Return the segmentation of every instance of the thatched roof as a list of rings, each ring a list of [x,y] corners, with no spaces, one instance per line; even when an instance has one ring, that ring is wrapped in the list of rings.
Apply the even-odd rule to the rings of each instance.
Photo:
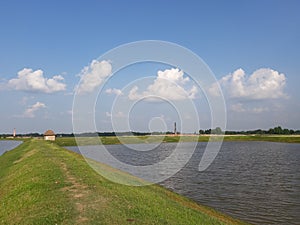
[[[44,136],[55,136],[55,133],[51,130],[47,130],[44,134]]]

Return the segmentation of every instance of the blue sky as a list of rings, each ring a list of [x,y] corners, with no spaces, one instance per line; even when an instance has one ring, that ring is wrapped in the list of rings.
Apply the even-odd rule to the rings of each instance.
[[[0,99],[2,103],[0,125],[0,133],[11,133],[14,127],[19,133],[40,132],[50,128],[58,132],[72,132],[72,109],[74,89],[78,84],[81,76],[88,75],[81,72],[85,66],[91,68],[92,62],[109,50],[126,43],[142,40],[161,40],[176,43],[189,49],[201,57],[214,73],[223,91],[227,109],[227,128],[237,130],[267,128],[278,125],[294,129],[300,129],[300,92],[298,87],[300,83],[300,26],[299,1],[279,1],[273,0],[245,1],[33,1],[10,1],[0,2]],[[127,76],[116,75],[107,85],[101,101],[96,104],[98,130],[111,130],[110,120],[112,113],[110,108],[114,99],[123,87],[129,82],[144,76],[153,76],[154,83],[160,69],[165,76],[169,70],[172,77],[179,75],[172,66],[156,64],[147,64],[126,69],[122,73]],[[155,129],[161,130],[161,124],[156,127],[155,123],[164,120],[167,129],[171,131],[174,121],[178,121],[176,114],[166,105],[144,102],[135,109],[138,119],[131,119],[131,125],[133,130],[148,130],[150,120]],[[199,126],[204,129],[209,128],[210,123],[206,104],[199,93],[192,98],[196,105],[203,120]],[[193,85],[185,83],[184,89],[190,92]],[[185,132],[195,132],[196,128],[191,120],[191,128]],[[129,91],[120,95],[129,97]],[[179,78],[183,82],[187,74]],[[139,87],[140,95],[144,91]],[[117,115],[122,117],[122,111]]]

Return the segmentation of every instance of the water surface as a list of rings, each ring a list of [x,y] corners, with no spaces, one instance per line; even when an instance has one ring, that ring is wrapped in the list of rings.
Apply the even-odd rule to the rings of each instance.
[[[0,140],[0,156],[6,152],[7,151],[11,150],[15,148],[23,142],[21,141],[16,141],[4,140]]]
[[[198,143],[197,147],[191,159],[185,167],[174,175],[161,183],[165,187],[190,198],[201,204],[207,205],[232,216],[249,222],[255,224],[300,224],[300,144],[275,143],[267,142],[224,142],[218,155],[208,169],[202,172],[198,172],[198,166],[206,145],[206,143]],[[141,152],[133,150],[121,145],[111,145],[106,147],[112,155],[125,163],[136,165],[146,165],[160,161],[169,156],[174,148],[176,147],[176,143],[163,143],[152,151]],[[182,151],[190,152],[191,143],[184,143]],[[97,146],[84,146],[85,150],[92,152],[97,150]],[[93,158],[103,163],[103,161],[99,155]],[[77,147],[70,147],[71,150],[78,151]],[[168,165],[171,167],[176,165],[176,162],[171,162],[175,165]],[[143,143],[138,147],[143,148]],[[89,157],[93,157],[92,153]]]

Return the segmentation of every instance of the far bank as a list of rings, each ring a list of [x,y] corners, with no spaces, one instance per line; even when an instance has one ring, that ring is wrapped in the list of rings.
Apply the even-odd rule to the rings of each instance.
[[[300,143],[300,135],[226,135],[222,136],[218,135],[148,135],[142,136],[114,136],[102,137],[104,136],[96,137],[58,137],[55,142],[60,146],[65,146],[88,145],[95,145],[102,144],[106,145],[115,144],[133,144],[144,143],[171,142],[197,142],[220,141],[267,141],[272,142],[295,143]]]

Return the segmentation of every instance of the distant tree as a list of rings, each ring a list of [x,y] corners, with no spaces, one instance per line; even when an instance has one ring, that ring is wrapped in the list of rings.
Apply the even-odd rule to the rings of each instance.
[[[282,128],[280,127],[282,126],[277,126],[279,127],[275,127],[274,130],[274,134],[282,134],[283,132]]]
[[[211,129],[207,129],[206,131],[205,129],[205,134],[211,134]]]
[[[211,134],[222,134],[223,133],[220,127],[216,127],[215,129],[211,130]]]
[[[254,131],[253,130],[253,134],[260,134],[261,135],[266,133],[266,131],[259,129]]]
[[[240,134],[240,132],[236,131],[225,131],[225,134],[228,135],[233,135]]]
[[[200,129],[199,132],[200,136],[201,135],[205,134],[205,131]]]
[[[275,132],[273,128],[270,128],[267,133],[270,134],[274,134]]]
[[[287,135],[291,134],[290,133],[290,130],[288,129],[283,129],[282,132],[282,134]]]

